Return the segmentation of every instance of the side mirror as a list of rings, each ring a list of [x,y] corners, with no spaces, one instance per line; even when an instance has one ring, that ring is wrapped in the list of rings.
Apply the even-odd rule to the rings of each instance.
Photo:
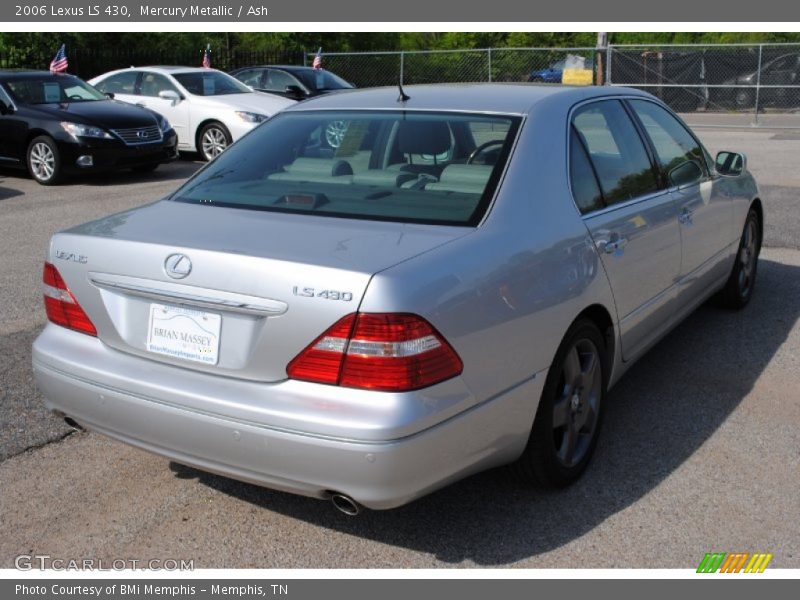
[[[173,106],[181,100],[181,96],[176,92],[172,90],[163,90],[158,93],[159,98],[171,101]]]
[[[726,151],[722,151],[717,154],[715,161],[715,168],[717,173],[722,176],[735,177],[742,175],[747,169],[747,160],[744,154]]]
[[[295,85],[288,85],[285,89],[285,93],[294,98],[299,99],[305,98],[305,92],[299,86]]]
[[[115,94],[112,92],[105,92],[104,94],[107,98],[112,100],[115,98]]]
[[[668,178],[670,186],[683,187],[694,184],[701,180],[703,176],[703,172],[701,168],[696,162],[689,160],[678,165],[669,171]]]

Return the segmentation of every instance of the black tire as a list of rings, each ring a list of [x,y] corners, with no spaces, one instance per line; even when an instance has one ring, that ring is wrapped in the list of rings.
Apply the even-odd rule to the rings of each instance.
[[[722,307],[737,310],[744,308],[749,302],[752,296],[756,281],[758,262],[762,240],[762,229],[758,213],[755,209],[751,208],[746,219],[736,257],[729,277],[724,287],[717,296],[718,302]]]
[[[201,157],[205,161],[209,161],[214,159],[231,144],[232,138],[227,128],[221,122],[212,122],[205,125],[199,132],[197,136],[197,149]]]
[[[741,110],[755,109],[755,94],[754,90],[746,88],[740,88],[735,91],[734,101],[736,109]]]
[[[155,171],[160,165],[160,163],[152,163],[150,164],[140,165],[132,168],[132,170],[137,173],[147,173]]]
[[[527,445],[521,457],[511,467],[512,473],[519,479],[540,490],[563,488],[577,480],[586,468],[595,449],[602,420],[609,368],[609,362],[603,336],[597,326],[589,319],[578,319],[568,330],[557,352],[548,374]],[[594,348],[592,360],[597,371],[591,371],[592,377],[583,380],[592,384],[578,387],[574,385],[575,375],[568,375],[567,361],[577,357],[581,374],[585,376],[591,369],[589,348]],[[569,446],[569,431],[574,431],[573,453],[571,459],[565,451]],[[565,417],[566,424],[561,426],[556,425]]]
[[[45,135],[34,138],[29,144],[26,154],[26,161],[28,170],[31,176],[41,185],[56,185],[62,178],[62,168],[60,156],[58,149],[53,139]]]

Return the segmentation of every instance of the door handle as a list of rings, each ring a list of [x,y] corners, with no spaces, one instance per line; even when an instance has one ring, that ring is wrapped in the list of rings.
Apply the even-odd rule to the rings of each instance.
[[[681,212],[678,217],[679,223],[686,225],[693,225],[692,217],[694,211],[684,206]]]
[[[605,253],[610,254],[614,254],[615,252],[623,250],[626,246],[628,242],[627,238],[617,236],[610,240],[606,242],[603,249]]]

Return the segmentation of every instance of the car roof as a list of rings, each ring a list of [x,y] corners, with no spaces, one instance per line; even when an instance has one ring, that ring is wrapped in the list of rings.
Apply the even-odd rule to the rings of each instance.
[[[457,84],[404,85],[404,91],[410,98],[401,104],[398,100],[399,92],[398,86],[346,90],[313,98],[289,107],[285,111],[314,109],[319,110],[367,110],[384,109],[466,111],[524,115],[529,113],[533,106],[544,99],[558,97],[571,104],[594,97],[629,95],[651,96],[644,92],[632,88],[592,86],[572,86],[553,84],[521,83],[463,83]]]
[[[7,81],[37,78],[45,76],[50,77],[66,76],[71,77],[78,77],[74,75],[66,73],[53,73],[47,70],[2,69],[0,72],[0,78]]]
[[[179,66],[171,66],[155,65],[153,66],[147,65],[141,66],[133,66],[104,73],[98,77],[131,70],[145,70],[165,74],[187,73],[196,72],[221,72],[216,69],[212,69],[201,67]]]
[[[254,65],[235,69],[235,71],[240,71],[250,69],[257,69],[270,68],[282,70],[304,71],[305,70],[310,71],[317,70],[310,66],[294,65],[264,64],[266,65]]]

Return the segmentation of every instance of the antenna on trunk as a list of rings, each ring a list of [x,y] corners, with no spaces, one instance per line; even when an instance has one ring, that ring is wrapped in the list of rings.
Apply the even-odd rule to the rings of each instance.
[[[397,100],[399,102],[405,102],[410,99],[410,95],[409,97],[404,91],[402,84],[402,78],[399,78],[398,81],[399,96]]]

